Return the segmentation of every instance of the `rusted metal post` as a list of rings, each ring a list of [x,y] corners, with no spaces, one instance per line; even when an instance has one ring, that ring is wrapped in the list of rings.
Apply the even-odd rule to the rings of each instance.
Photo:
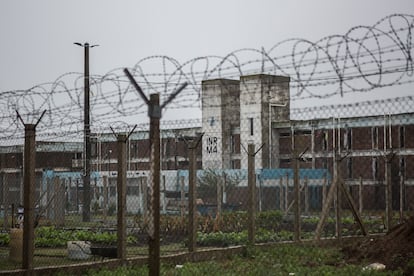
[[[289,175],[290,174],[286,173],[286,180],[285,193],[285,197],[284,202],[285,206],[284,208],[285,212],[287,212],[289,203]]]
[[[180,213],[182,218],[186,217],[185,216],[185,177],[183,176],[181,177],[180,186],[180,205],[179,203],[180,209]]]
[[[216,196],[217,208],[216,217],[220,219],[221,218],[222,210],[222,179],[219,179],[216,184]]]
[[[385,157],[386,165],[385,177],[386,181],[385,199],[386,203],[386,227],[388,231],[391,229],[392,225],[392,219],[393,215],[392,208],[392,186],[391,173],[391,169],[393,154],[390,154]]]
[[[60,226],[64,226],[65,220],[65,193],[64,184],[62,180],[59,177],[55,176],[53,180],[54,194],[54,219],[55,225]]]
[[[2,203],[4,207],[4,222],[3,224],[4,230],[8,230],[9,226],[9,220],[8,216],[9,206],[9,191],[8,180],[8,176],[6,173],[2,172],[1,175],[2,175],[3,191],[3,199]]]
[[[198,145],[197,141],[191,141],[189,148],[190,157],[189,155],[189,248],[188,246],[189,252],[196,252],[197,228],[197,217],[196,194],[196,172],[197,166],[196,153],[197,145]]]
[[[296,148],[294,151],[293,161],[294,185],[294,237],[294,241],[299,242],[300,242],[301,231],[300,218],[301,214],[300,209],[300,189],[299,184],[300,186],[299,179],[299,158]]]
[[[305,209],[305,214],[308,215],[309,213],[309,189],[308,184],[309,180],[308,177],[305,177],[304,182],[304,193]]]
[[[334,180],[337,184],[336,185],[336,231],[337,239],[340,240],[342,239],[342,197],[341,190],[338,183],[341,181],[341,167],[340,169],[341,164],[341,160],[338,155],[335,154],[334,178]]]
[[[148,107],[148,114],[150,118],[150,141],[151,145],[150,150],[150,200],[151,200],[150,207],[151,208],[149,216],[150,216],[148,231],[149,235],[149,275],[160,275],[160,243],[159,239],[160,235],[159,231],[160,217],[160,126],[159,128],[162,109],[172,101],[187,85],[187,83],[185,83],[179,87],[176,91],[172,93],[164,103],[160,106],[159,99],[159,94],[151,94],[149,101],[129,71],[125,67],[124,72],[138,92]]]
[[[338,184],[337,188],[341,190],[345,196],[345,198],[347,201],[351,211],[353,215],[355,220],[359,226],[361,230],[363,235],[365,236],[367,235],[367,231],[366,230],[359,212],[357,210],[356,205],[353,200],[351,194],[345,185],[342,179],[338,179]]]
[[[283,178],[282,176],[279,180],[279,207],[281,211],[285,208],[283,208],[284,205],[283,203],[284,199],[283,201],[284,196],[283,189]]]
[[[24,212],[23,241],[23,249],[22,268],[28,270],[33,268],[34,244],[34,228],[35,190],[35,133],[36,125],[32,124],[25,124],[25,126],[24,164]]]
[[[399,190],[400,198],[399,202],[400,218],[400,223],[402,223],[404,218],[403,209],[404,211],[404,178],[401,174],[400,179],[400,185]]]
[[[334,179],[326,197],[325,203],[322,207],[322,211],[320,219],[317,225],[317,227],[315,231],[315,240],[320,240],[321,234],[326,221],[326,219],[328,216],[330,207],[334,199],[336,190],[338,185],[337,184],[336,178],[334,178]]]
[[[166,176],[164,175],[162,175],[162,196],[161,194],[162,198],[161,197],[162,201],[162,212],[165,214],[167,211],[167,206],[166,189]]]
[[[149,177],[141,177],[142,198],[143,214],[146,219],[148,216],[148,207],[149,203],[148,196],[148,189]]]
[[[105,175],[103,177],[103,220],[106,225],[107,220],[107,216],[108,212],[107,213],[108,205],[108,177],[109,176]]]
[[[327,177],[328,179],[326,172],[324,175],[322,186],[322,210],[324,205],[325,206],[327,194],[326,189],[327,191]]]
[[[362,176],[360,176],[359,191],[359,214],[362,215],[363,209],[363,181]]]
[[[117,186],[117,244],[117,256],[119,259],[126,260],[126,189],[127,171],[126,156],[127,134],[117,134],[117,145],[118,163]]]
[[[248,204],[248,244],[252,246],[255,242],[255,217],[256,197],[255,192],[256,188],[255,177],[255,144],[249,144],[248,147]]]
[[[151,145],[150,150],[150,203],[149,221],[150,219],[149,228],[149,275],[153,276],[160,275],[160,233],[159,229],[160,221],[160,123],[161,111],[159,103],[159,94],[150,94],[150,101],[149,109],[150,119],[150,141]]]

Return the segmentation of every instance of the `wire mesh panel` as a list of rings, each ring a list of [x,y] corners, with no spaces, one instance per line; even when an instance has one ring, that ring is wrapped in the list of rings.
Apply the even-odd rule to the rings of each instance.
[[[288,100],[288,78],[258,75],[243,78],[239,81],[217,80],[204,82],[203,117],[201,121],[186,123],[173,122],[161,129],[160,160],[160,199],[160,241],[161,255],[189,251],[190,217],[190,186],[195,187],[196,221],[195,247],[242,245],[248,244],[250,227],[254,228],[254,242],[261,242],[356,235],[384,232],[404,219],[413,207],[410,205],[413,157],[410,136],[413,129],[413,114],[407,111],[412,104],[411,97],[336,106],[296,109],[283,102]],[[37,143],[37,157],[42,167],[35,175],[35,241],[34,266],[41,266],[53,262],[61,264],[78,263],[104,258],[116,257],[118,225],[118,151],[113,133],[101,132],[94,141],[91,180],[91,221],[83,221],[83,197],[82,144],[74,142]],[[148,256],[150,188],[150,142],[148,130],[143,128],[132,133],[127,142],[126,160],[126,195],[124,208],[126,212],[126,256]],[[12,269],[15,261],[21,261],[19,247],[22,237],[18,230],[24,225],[23,205],[23,147],[9,147],[4,154],[4,166],[9,168],[1,174],[3,207],[2,211],[4,236],[11,248],[4,248],[3,256],[16,256],[8,266]],[[191,144],[199,140],[195,147],[196,162],[190,160]],[[249,185],[254,185],[253,203],[248,202],[252,192]],[[254,176],[249,179],[249,167],[253,166]],[[190,173],[195,168],[195,180],[190,180]],[[254,145],[254,152],[248,153],[249,145]],[[253,157],[254,162],[249,165],[248,158]],[[251,222],[249,212],[255,214]]]
[[[0,105],[18,107],[25,118],[45,116],[38,126],[39,130],[35,145],[29,147],[36,153],[35,162],[30,163],[25,155],[25,124],[15,120],[15,108],[1,117],[0,157],[1,209],[0,257],[1,269],[20,268],[23,261],[23,248],[34,244],[33,267],[81,263],[109,258],[146,257],[156,251],[152,246],[159,246],[161,255],[195,251],[199,248],[250,244],[267,242],[362,235],[387,231],[410,215],[414,206],[412,200],[414,177],[414,143],[412,137],[414,130],[413,96],[402,96],[391,98],[378,94],[376,100],[350,99],[358,93],[391,86],[411,84],[412,60],[406,52],[412,46],[410,32],[412,25],[397,28],[392,25],[396,17],[407,24],[413,16],[393,15],[380,21],[370,29],[370,35],[356,38],[351,31],[345,37],[332,36],[313,43],[303,40],[290,40],[279,44],[267,51],[247,50],[237,51],[223,58],[198,58],[181,65],[174,59],[158,56],[144,59],[132,70],[149,92],[161,91],[163,103],[170,103],[180,80],[187,80],[191,86],[176,98],[177,103],[162,110],[163,105],[143,105],[130,83],[116,71],[101,77],[93,77],[92,85],[97,91],[92,106],[92,133],[90,137],[90,156],[86,156],[84,133],[79,126],[82,122],[81,113],[80,90],[76,87],[70,90],[64,83],[65,75],[50,86],[37,86],[26,91],[10,91],[0,96]],[[145,107],[150,117],[162,118],[159,141],[151,136],[152,124],[142,123],[131,131],[130,122],[138,120],[148,122]],[[146,63],[162,64],[162,74],[143,73]],[[24,240],[22,228],[33,222],[34,237]],[[293,42],[292,53],[275,57],[274,52]],[[217,62],[209,69],[197,69],[204,61]],[[129,132],[121,148],[117,137]],[[253,56],[249,61],[241,62],[242,52]],[[176,121],[169,120],[181,112],[184,119]],[[388,20],[392,28],[379,31]],[[44,106],[52,108],[49,113],[39,113]],[[116,128],[118,119],[124,120],[123,127]],[[90,168],[90,181],[86,181],[87,168]],[[116,87],[106,94],[109,85]],[[161,236],[154,242],[157,230]],[[33,236],[29,228],[25,236]]]

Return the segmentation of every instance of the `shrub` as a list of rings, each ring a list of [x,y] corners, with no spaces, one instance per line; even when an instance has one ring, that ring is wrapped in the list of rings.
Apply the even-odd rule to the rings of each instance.
[[[0,246],[7,246],[9,244],[10,240],[10,235],[7,233],[0,233]]]
[[[116,210],[116,205],[113,203],[111,203],[108,208],[108,210],[107,214],[110,216],[114,215]]]

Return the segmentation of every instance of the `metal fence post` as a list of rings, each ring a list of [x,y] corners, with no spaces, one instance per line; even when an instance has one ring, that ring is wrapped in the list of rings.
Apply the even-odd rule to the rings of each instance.
[[[150,209],[149,230],[148,229],[149,237],[149,275],[160,275],[160,228],[159,230],[160,222],[160,121],[162,109],[172,101],[187,85],[187,83],[185,83],[172,93],[164,103],[160,106],[159,98],[159,94],[151,94],[149,101],[129,71],[125,67],[124,72],[140,95],[148,107],[148,114],[150,118],[150,197],[151,202],[150,206],[151,210]]]
[[[400,178],[399,189],[400,198],[399,203],[400,219],[400,223],[402,223],[404,218],[404,213],[403,215],[404,207],[404,187],[405,189],[404,182],[404,178],[401,174]]]
[[[309,189],[308,184],[310,183],[308,183],[309,181],[308,177],[305,177],[304,182],[304,193],[305,209],[305,214],[308,215],[309,215]]]
[[[150,141],[151,145],[150,154],[150,201],[151,199],[150,208],[151,208],[149,216],[150,223],[149,228],[149,275],[160,275],[160,228],[159,230],[160,223],[160,116],[156,116],[156,114],[161,112],[159,104],[159,94],[150,94],[150,104],[149,108],[152,109],[149,111],[150,117]]]
[[[337,183],[336,186],[336,233],[338,240],[342,240],[342,220],[341,222],[342,214],[342,200],[341,191],[338,182],[342,181],[341,174],[341,158],[335,152],[334,160],[335,164],[334,169],[334,181]]]
[[[190,143],[189,150],[190,155],[189,158],[189,215],[189,252],[193,252],[196,251],[197,229],[197,217],[196,194],[196,172],[197,164],[196,155],[197,141],[193,141]]]
[[[118,134],[117,137],[118,161],[117,189],[117,211],[118,209],[117,218],[117,258],[124,260],[126,257],[126,179],[127,175],[126,168],[126,150],[127,134]]]
[[[5,231],[6,230],[9,228],[9,220],[8,216],[9,208],[9,193],[8,176],[6,173],[2,172],[1,172],[3,187],[3,199],[2,203],[4,207],[4,221],[3,225]]]
[[[326,173],[325,173],[323,178],[322,187],[322,203],[321,210],[323,210],[323,206],[324,206],[326,202],[327,192],[327,185],[328,179],[327,179],[328,177]]]
[[[283,197],[284,199],[283,194],[284,196],[283,189],[283,177],[280,177],[279,182],[279,208],[281,211],[285,208],[282,207],[284,206],[283,201]]]
[[[300,209],[301,204],[300,202],[299,171],[299,156],[297,151],[295,148],[294,152],[293,163],[294,169],[293,167],[294,173],[294,217],[295,215],[294,224],[294,230],[295,228],[294,239],[297,242],[301,241],[300,240],[301,233],[300,218],[301,214]]]
[[[385,189],[386,217],[386,227],[388,232],[391,229],[392,225],[392,219],[393,215],[392,206],[392,184],[391,173],[392,159],[394,155],[395,154],[391,153],[386,156],[385,157],[386,166],[385,175],[386,185]]]
[[[23,248],[22,269],[33,269],[34,244],[34,212],[35,182],[35,132],[36,125],[30,124],[25,124],[25,135],[24,158],[24,215],[23,238]]]
[[[360,176],[359,191],[359,212],[362,216],[363,208],[363,181],[362,176]]]
[[[108,210],[107,212],[108,206],[108,177],[109,176],[105,175],[103,177],[103,221],[106,225],[107,221],[107,220]]]
[[[284,211],[287,212],[289,204],[289,175],[290,174],[286,173],[286,184],[285,189],[284,206]]]
[[[186,217],[185,216],[185,178],[183,175],[180,180],[180,205],[179,203],[180,209],[180,213],[182,218]]]
[[[59,177],[55,176],[53,180],[54,202],[54,221],[57,226],[64,226],[65,222],[65,193],[64,184],[62,180]]]
[[[255,148],[254,144],[249,144],[248,147],[248,192],[249,190],[248,197],[248,244],[252,246],[255,242],[255,216],[256,198],[255,191],[256,187],[255,182]]]

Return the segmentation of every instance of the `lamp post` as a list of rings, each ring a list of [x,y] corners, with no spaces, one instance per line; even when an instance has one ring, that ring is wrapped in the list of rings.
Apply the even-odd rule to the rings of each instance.
[[[90,180],[91,158],[91,148],[90,115],[90,93],[89,70],[89,48],[93,48],[99,45],[91,45],[86,42],[83,44],[76,42],[73,44],[80,46],[84,48],[84,161],[83,194],[83,222],[90,222],[90,208],[91,194]]]

